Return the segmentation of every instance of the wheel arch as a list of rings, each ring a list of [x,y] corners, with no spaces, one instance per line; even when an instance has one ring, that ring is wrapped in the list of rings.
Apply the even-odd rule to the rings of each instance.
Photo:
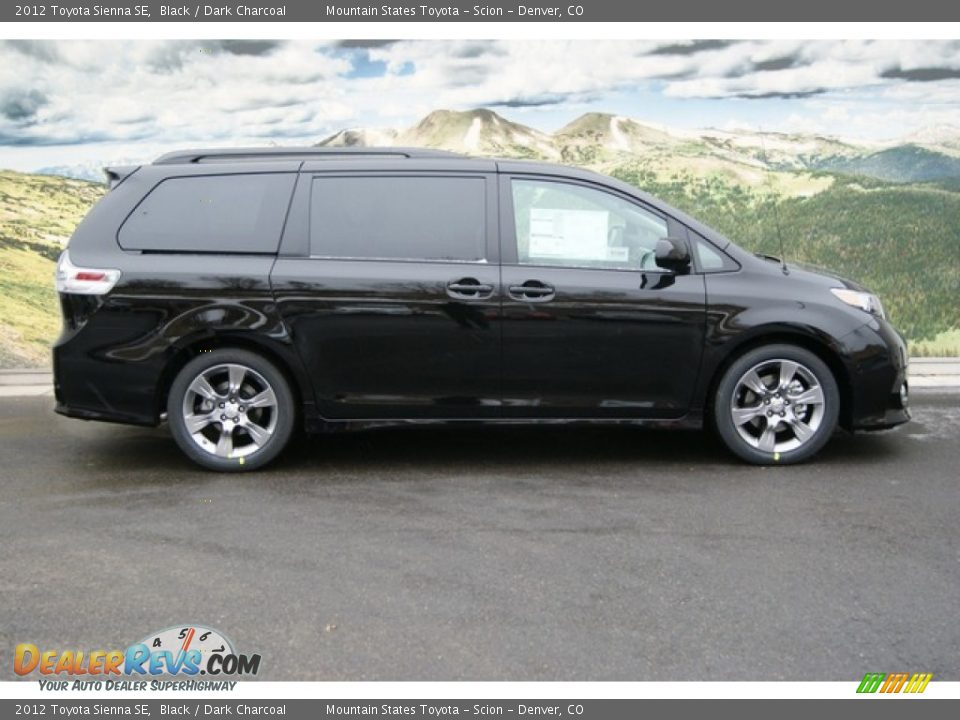
[[[713,369],[706,387],[704,421],[713,426],[713,412],[717,389],[725,372],[737,359],[752,350],[766,345],[783,344],[795,345],[811,352],[826,364],[837,384],[840,397],[839,420],[841,427],[849,430],[852,426],[853,402],[853,387],[849,372],[839,353],[826,339],[799,328],[779,326],[774,328],[762,329],[724,348],[724,353]]]
[[[305,401],[311,396],[312,388],[306,384],[306,377],[296,365],[296,360],[290,356],[291,351],[285,352],[247,334],[237,333],[215,333],[201,337],[196,337],[177,345],[164,367],[157,384],[155,402],[158,416],[165,411],[168,396],[172,385],[177,375],[186,364],[204,352],[221,349],[236,349],[249,351],[259,355],[273,364],[286,380],[294,397],[294,403],[298,416],[297,421],[302,421]]]

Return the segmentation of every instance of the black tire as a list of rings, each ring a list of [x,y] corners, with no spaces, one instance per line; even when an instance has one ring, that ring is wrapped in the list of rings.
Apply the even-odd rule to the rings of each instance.
[[[774,344],[760,347],[747,352],[733,362],[724,374],[718,386],[713,407],[713,418],[718,434],[731,451],[747,462],[759,465],[779,465],[799,463],[809,459],[822,449],[835,431],[839,416],[840,398],[836,379],[826,364],[812,352],[790,344]],[[798,365],[788,390],[780,383],[783,375],[790,372],[792,362]],[[754,391],[756,380],[748,372],[755,370],[763,386]],[[739,426],[734,418],[735,412],[740,422]],[[808,399],[807,403],[796,401]]]
[[[270,462],[284,449],[293,434],[297,407],[286,377],[270,362],[258,354],[246,350],[225,348],[202,354],[188,362],[180,371],[172,383],[167,402],[168,421],[172,435],[178,446],[191,460],[207,469],[223,472],[245,472],[258,469]],[[215,400],[210,400],[210,414],[215,417],[221,410],[220,399],[227,403],[226,411],[234,415],[219,415],[230,422],[231,431],[224,433],[225,424],[214,420],[200,431],[202,438],[188,430],[186,413],[189,406],[202,411],[196,413],[196,418],[208,412],[202,395],[190,387],[201,375],[218,394]],[[230,397],[229,368],[247,368],[238,390]],[[225,434],[230,436],[229,444],[230,452],[224,456],[213,454],[222,448],[215,442]],[[275,404],[255,408],[243,405],[244,398],[254,403],[259,395],[265,403],[275,399]],[[257,436],[265,439],[258,445],[252,430],[257,430]],[[254,419],[263,424],[247,430]],[[220,376],[228,383],[213,385]],[[272,398],[264,390],[264,385],[274,393]],[[228,393],[223,397],[219,397],[220,390]],[[240,421],[233,425],[234,416]]]

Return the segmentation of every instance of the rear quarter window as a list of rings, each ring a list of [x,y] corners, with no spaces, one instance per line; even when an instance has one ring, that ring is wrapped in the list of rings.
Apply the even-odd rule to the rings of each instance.
[[[290,198],[296,178],[294,173],[243,174],[199,176],[168,178],[160,183],[143,199],[126,220],[119,231],[118,240],[122,248],[131,250],[183,252],[273,253],[277,251]]]

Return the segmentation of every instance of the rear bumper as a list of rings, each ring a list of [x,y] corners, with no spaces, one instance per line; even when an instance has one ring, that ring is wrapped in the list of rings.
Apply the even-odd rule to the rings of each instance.
[[[154,426],[160,421],[153,394],[144,378],[137,378],[129,387],[139,389],[129,390],[118,384],[125,381],[116,377],[127,373],[121,372],[110,373],[110,366],[104,367],[96,362],[90,363],[54,349],[53,356],[55,407],[56,413],[73,418],[147,426]]]
[[[114,411],[105,411],[98,409],[83,408],[67,405],[58,400],[54,408],[55,412],[66,417],[78,419],[146,426],[155,426],[157,422],[146,419],[142,416],[125,414]]]
[[[72,323],[67,314],[63,331],[51,350],[56,412],[67,417],[148,426],[156,425],[159,420],[156,392],[157,382],[161,375],[166,358],[160,353],[149,355],[143,361],[134,363],[121,361],[111,356],[114,348],[129,338],[129,329],[105,323],[97,315],[83,323]]]
[[[851,430],[884,430],[910,421],[909,398],[909,387],[907,378],[908,358],[906,345],[899,333],[885,320],[875,320],[865,325],[844,337],[843,342],[851,383],[850,412],[847,422]]]

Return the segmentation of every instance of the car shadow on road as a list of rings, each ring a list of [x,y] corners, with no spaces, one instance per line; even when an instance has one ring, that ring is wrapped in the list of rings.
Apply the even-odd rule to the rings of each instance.
[[[352,466],[391,464],[415,464],[427,467],[515,467],[562,463],[567,465],[630,462],[686,462],[695,458],[706,462],[725,462],[727,458],[721,445],[710,435],[694,431],[668,431],[621,427],[551,427],[398,428],[383,428],[351,433],[300,437],[288,451],[283,462],[306,465],[348,464]]]
[[[605,465],[636,463],[646,468],[670,469],[699,467],[726,468],[748,467],[728,451],[714,433],[703,431],[672,431],[630,427],[498,427],[424,429],[406,428],[379,429],[353,433],[299,437],[276,464],[281,467],[320,470],[375,468],[386,466],[420,467],[425,470],[459,468],[468,471],[480,468],[501,469],[530,468],[561,465],[567,472],[578,467],[593,471]],[[827,464],[851,462],[878,463],[897,453],[888,434],[856,435],[839,431],[814,461]]]
[[[730,454],[713,433],[702,431],[671,431],[622,426],[477,427],[381,428],[352,432],[296,436],[283,454],[267,468],[249,475],[310,475],[318,478],[369,472],[383,478],[386,474],[435,473],[469,474],[481,471],[532,471],[545,468],[560,468],[565,475],[581,471],[593,474],[603,468],[635,463],[647,470],[707,469],[726,471],[749,467]],[[179,452],[166,428],[125,430],[86,439],[81,454],[85,463],[112,474],[135,467],[177,482],[199,481],[220,475],[197,468]],[[812,462],[829,465],[853,462],[866,465],[882,463],[898,453],[892,433],[862,434],[839,432]]]

